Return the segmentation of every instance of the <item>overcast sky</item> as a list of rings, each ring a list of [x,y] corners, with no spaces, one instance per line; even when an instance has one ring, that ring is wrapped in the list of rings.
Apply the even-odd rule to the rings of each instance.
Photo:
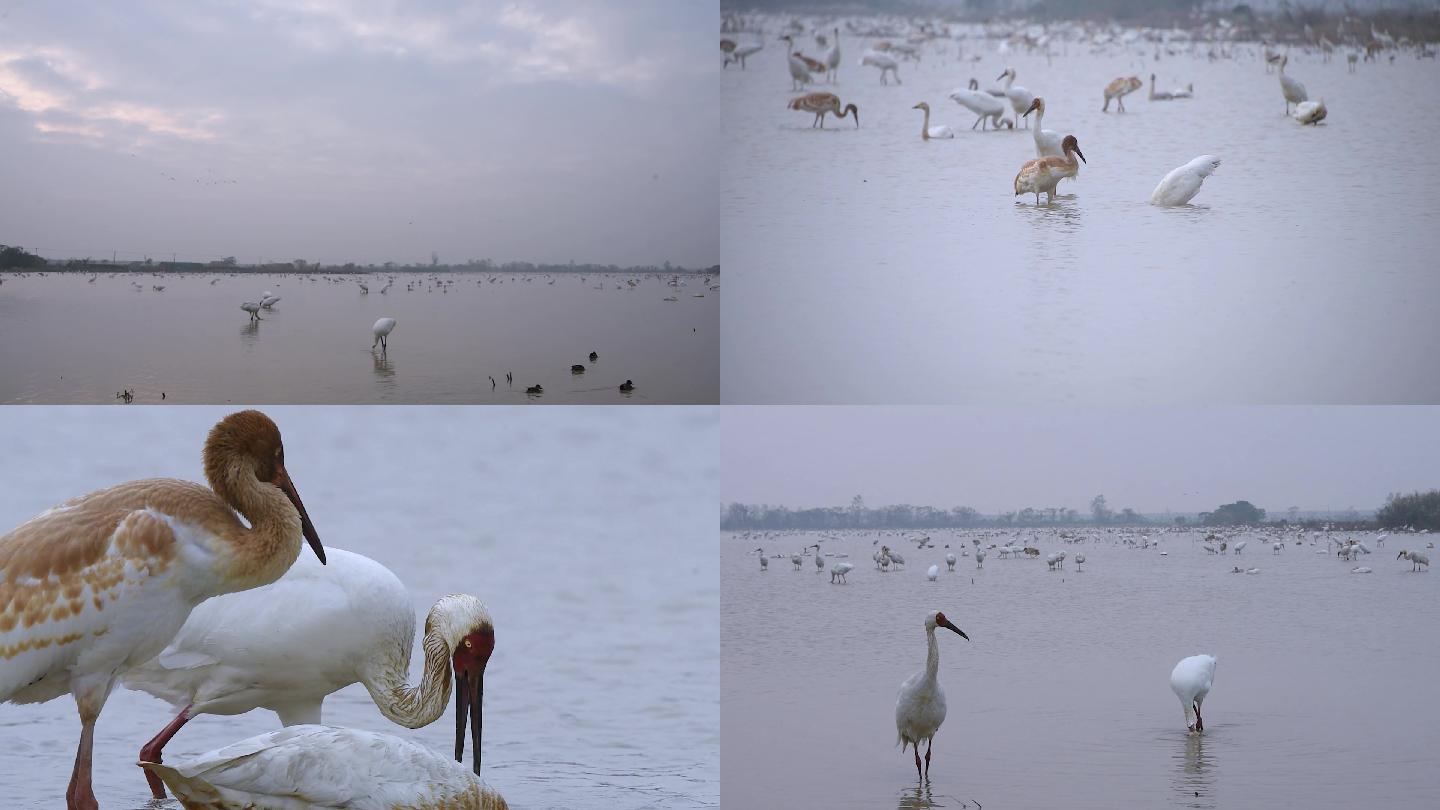
[[[1079,408],[764,407],[727,406],[722,416],[722,500],[804,507],[846,505],[858,493],[872,506],[899,503],[945,507],[970,506],[987,514],[1032,507],[1070,507],[1087,514],[1090,498],[1103,492],[1111,509],[1131,507],[1143,512],[1204,511],[1241,498],[1278,513],[1292,505],[1307,509],[1369,509],[1382,505],[1388,492],[1440,488],[1440,407],[1311,407],[1087,409]]]
[[[361,0],[160,1],[0,0],[0,241],[58,256],[136,254],[372,262],[479,258],[700,266],[718,263],[718,122],[715,50],[718,13],[714,0],[496,0],[492,2]]]

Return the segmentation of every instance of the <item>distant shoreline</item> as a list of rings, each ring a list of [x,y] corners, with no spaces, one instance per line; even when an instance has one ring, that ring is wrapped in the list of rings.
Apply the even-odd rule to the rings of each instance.
[[[225,275],[248,274],[281,275],[344,275],[367,276],[390,275],[506,274],[523,275],[603,275],[648,276],[705,276],[720,275],[719,265],[702,269],[674,268],[669,270],[654,268],[629,268],[576,270],[552,268],[481,268],[477,267],[368,268],[316,267],[303,269],[278,267],[246,266],[203,268],[175,268],[160,266],[50,265],[27,268],[12,267],[0,269],[0,275],[61,273],[123,275],[127,274],[179,276],[190,275]]]

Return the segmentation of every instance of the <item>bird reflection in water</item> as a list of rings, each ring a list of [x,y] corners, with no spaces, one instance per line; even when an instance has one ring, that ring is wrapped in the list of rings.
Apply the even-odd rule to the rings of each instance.
[[[897,805],[897,810],[930,810],[934,808],[952,808],[956,810],[984,810],[978,802],[950,796],[932,794],[930,779],[926,778],[920,785],[903,791]]]
[[[1205,734],[1188,733],[1183,735],[1183,741],[1175,756],[1177,767],[1173,779],[1173,786],[1181,806],[1192,808],[1216,808],[1214,786],[1214,759],[1212,754],[1207,754],[1205,748],[1208,738]]]
[[[244,344],[252,344],[258,340],[258,332],[260,324],[259,320],[253,320],[247,322],[240,330],[240,335]]]
[[[394,363],[388,358],[388,354],[383,352],[376,353],[372,351],[373,371],[377,379],[386,380],[393,378],[395,374]]]

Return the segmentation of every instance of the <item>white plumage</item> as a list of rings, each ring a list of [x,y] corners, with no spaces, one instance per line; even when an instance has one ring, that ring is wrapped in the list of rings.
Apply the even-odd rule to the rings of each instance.
[[[939,652],[935,633],[936,627],[946,627],[968,640],[968,636],[946,618],[942,612],[936,611],[927,616],[924,624],[927,635],[927,659],[925,668],[907,679],[900,688],[895,709],[898,741],[903,750],[907,745],[914,748],[917,777],[927,773],[934,736],[945,719],[947,711],[944,691],[938,681]],[[927,741],[924,770],[922,774],[918,742]]]
[[[1153,192],[1150,202],[1155,205],[1169,207],[1185,205],[1198,194],[1205,178],[1214,173],[1220,165],[1220,160],[1212,155],[1202,155],[1171,171],[1162,179]]]
[[[1002,117],[1005,110],[1005,103],[1001,99],[973,88],[967,89],[956,89],[949,94],[950,98],[978,116],[972,126],[972,130],[979,124],[983,129],[988,125],[999,129],[1002,124],[1011,125],[1010,121]],[[972,85],[976,84],[972,79]]]
[[[1286,101],[1286,114],[1290,115],[1290,106],[1308,100],[1308,94],[1303,84],[1285,73],[1285,68],[1288,63],[1288,54],[1279,61],[1279,80],[1283,95]]]
[[[1182,659],[1174,668],[1171,675],[1171,688],[1183,704],[1188,731],[1203,732],[1204,727],[1200,709],[1213,684],[1216,659],[1213,655],[1201,654]]]
[[[1328,116],[1328,112],[1323,99],[1316,102],[1304,101],[1296,105],[1292,118],[1302,125],[1312,125],[1317,124]]]
[[[423,746],[398,737],[361,730],[313,725],[299,725],[245,739],[220,749],[167,765],[146,763],[141,766],[160,777],[188,807],[209,810],[311,810],[317,808],[363,810],[507,810],[505,800],[466,768]]]
[[[372,328],[372,332],[374,336],[374,343],[372,343],[372,349],[378,345],[383,349],[388,348],[388,336],[394,329],[397,323],[396,319],[387,317],[382,317],[375,322]]]
[[[859,65],[864,66],[869,65],[879,69],[881,85],[887,84],[886,77],[887,73],[893,74],[897,85],[902,83],[898,74],[898,62],[893,58],[885,54],[873,51],[867,51],[860,60]]]

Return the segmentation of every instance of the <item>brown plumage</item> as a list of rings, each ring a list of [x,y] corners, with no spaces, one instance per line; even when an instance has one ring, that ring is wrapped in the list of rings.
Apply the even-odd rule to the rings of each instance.
[[[839,118],[845,118],[848,112],[853,116],[857,127],[859,126],[858,115],[858,109],[854,103],[846,105],[842,109],[840,99],[834,94],[826,92],[812,92],[791,100],[788,105],[788,109],[813,113],[816,117],[811,127],[818,125],[823,128],[824,116],[833,113]]]
[[[1041,191],[1047,194],[1047,204],[1053,202],[1055,188],[1059,181],[1066,177],[1074,177],[1080,167],[1075,155],[1082,161],[1085,159],[1079,148],[1077,139],[1072,135],[1067,135],[1062,142],[1062,147],[1065,157],[1046,157],[1034,159],[1023,164],[1014,181],[1015,194],[1034,193],[1038,204]]]

